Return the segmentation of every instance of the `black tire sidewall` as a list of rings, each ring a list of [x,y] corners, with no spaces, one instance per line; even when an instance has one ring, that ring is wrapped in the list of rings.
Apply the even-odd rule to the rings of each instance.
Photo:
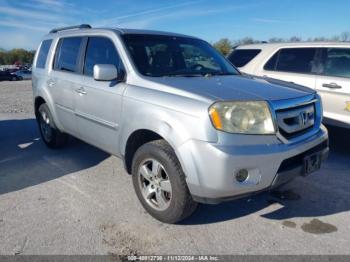
[[[135,191],[143,207],[154,217],[162,222],[171,223],[175,223],[184,218],[186,211],[186,201],[190,201],[191,197],[185,181],[185,176],[182,170],[179,162],[174,152],[169,145],[165,145],[164,140],[158,140],[164,142],[154,143],[155,142],[148,143],[140,147],[135,154],[133,161],[132,170],[133,183]],[[151,158],[152,158],[160,162],[168,175],[172,189],[172,198],[169,206],[166,210],[160,211],[153,208],[147,203],[142,194],[139,184],[139,176],[138,171],[141,163],[145,160]]]
[[[39,129],[43,142],[50,148],[57,148],[61,147],[64,143],[66,138],[65,139],[65,134],[61,133],[56,127],[51,113],[48,106],[45,103],[39,106],[38,112],[36,116]],[[41,128],[41,119],[42,117],[41,112],[45,112],[47,116],[50,120],[50,125],[52,136],[50,141],[47,141],[45,138]]]

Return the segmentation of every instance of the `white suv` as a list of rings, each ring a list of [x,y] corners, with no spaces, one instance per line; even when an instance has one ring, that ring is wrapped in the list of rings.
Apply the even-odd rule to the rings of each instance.
[[[321,96],[323,101],[325,122],[329,124],[350,128],[350,43],[330,43],[326,42],[316,43],[301,43],[288,43],[258,44],[238,46],[229,54],[228,59],[244,73],[260,76],[279,79],[306,86],[317,90]]]

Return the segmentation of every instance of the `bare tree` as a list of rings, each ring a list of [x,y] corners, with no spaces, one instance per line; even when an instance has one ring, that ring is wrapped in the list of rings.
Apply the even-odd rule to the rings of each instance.
[[[343,32],[340,36],[340,40],[344,42],[346,41],[350,41],[350,33],[348,30],[347,32]]]
[[[281,38],[273,37],[269,39],[268,42],[272,43],[276,43],[285,42],[285,39]]]
[[[300,42],[303,40],[301,38],[296,36],[292,36],[289,40],[291,42]]]
[[[256,40],[251,37],[245,37],[245,38],[238,40],[234,41],[235,45],[239,45],[248,44],[260,43],[261,41]]]

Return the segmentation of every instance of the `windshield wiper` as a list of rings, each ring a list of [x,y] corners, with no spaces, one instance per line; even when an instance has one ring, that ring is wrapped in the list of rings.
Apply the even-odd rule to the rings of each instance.
[[[235,73],[223,72],[209,72],[211,73],[207,73],[204,75],[208,77],[212,76],[216,76],[227,75],[236,75]]]
[[[167,77],[202,77],[205,75],[201,74],[170,74],[166,75],[163,76]]]

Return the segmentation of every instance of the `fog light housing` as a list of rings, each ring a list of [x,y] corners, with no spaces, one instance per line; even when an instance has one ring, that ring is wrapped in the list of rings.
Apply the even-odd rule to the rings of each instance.
[[[238,182],[242,182],[246,181],[249,175],[249,173],[247,169],[242,169],[240,170],[236,173],[235,177]]]

